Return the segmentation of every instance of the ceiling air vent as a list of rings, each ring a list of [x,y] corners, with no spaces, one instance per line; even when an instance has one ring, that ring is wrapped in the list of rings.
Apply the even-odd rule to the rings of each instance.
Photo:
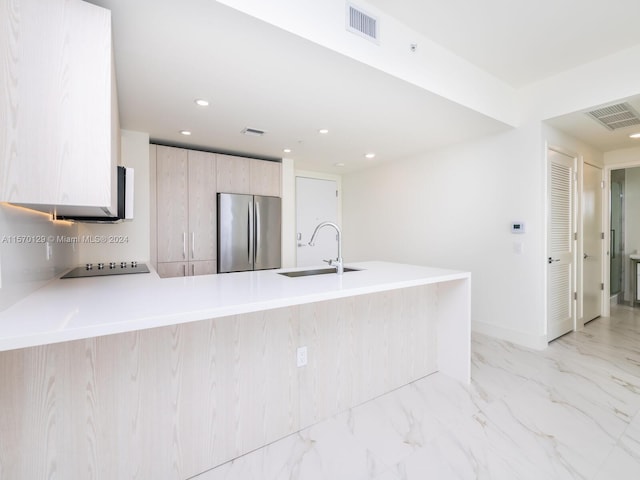
[[[600,108],[586,113],[608,129],[612,131],[618,129],[636,125],[640,125],[640,118],[635,110],[627,103],[622,103]]]
[[[351,32],[361,36],[376,43],[379,41],[379,32],[378,19],[366,13],[361,9],[352,4],[347,2],[346,7],[346,29]]]
[[[263,130],[247,127],[245,127],[241,132],[242,134],[250,136],[261,136],[267,133]]]

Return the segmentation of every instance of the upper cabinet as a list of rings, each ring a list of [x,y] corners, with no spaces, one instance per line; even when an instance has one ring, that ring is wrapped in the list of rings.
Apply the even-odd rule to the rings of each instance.
[[[254,159],[250,160],[250,177],[251,193],[255,195],[259,195],[281,197],[281,163]]]
[[[277,162],[267,161],[236,156],[217,154],[217,192],[259,195],[281,197],[281,164]]]
[[[251,160],[249,158],[218,154],[217,157],[217,191],[225,193],[247,194],[251,193],[250,173],[250,164]]]
[[[116,208],[116,168],[119,151],[119,131],[116,88],[112,52],[110,11],[79,0],[13,0],[0,2],[0,115],[3,124],[0,130],[0,201],[39,205],[41,210],[52,211],[48,206],[80,205]]]

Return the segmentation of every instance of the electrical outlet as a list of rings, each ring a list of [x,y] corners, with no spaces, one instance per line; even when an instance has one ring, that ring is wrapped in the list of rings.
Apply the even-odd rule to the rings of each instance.
[[[304,346],[302,347],[298,347],[297,352],[297,367],[302,367],[307,365],[308,358],[307,355],[307,348],[308,347]]]

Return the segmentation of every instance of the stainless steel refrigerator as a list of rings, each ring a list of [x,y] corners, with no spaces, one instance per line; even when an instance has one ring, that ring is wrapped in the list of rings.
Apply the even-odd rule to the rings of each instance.
[[[218,222],[218,254],[217,261],[219,273],[281,268],[281,199],[276,197],[236,194],[218,193],[217,198],[218,210],[217,214]]]

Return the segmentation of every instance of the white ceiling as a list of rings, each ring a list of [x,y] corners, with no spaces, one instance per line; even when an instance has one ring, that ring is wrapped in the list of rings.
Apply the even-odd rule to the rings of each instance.
[[[640,17],[640,0],[537,0],[533,1],[509,0],[366,0],[371,4],[391,15],[413,29],[513,86],[519,87],[633,46],[640,43],[640,29],[637,22]]]
[[[152,139],[161,142],[272,158],[293,157],[297,168],[341,173],[501,131],[508,126],[386,74],[241,13],[212,0],[90,0],[111,10],[122,128],[149,132]],[[372,4],[513,86],[519,86],[639,43],[640,29],[634,24],[640,16],[640,0],[539,0],[535,2],[515,2],[511,0],[447,0],[368,0]],[[268,131],[263,137],[248,137],[239,133],[245,126]],[[207,98],[212,104],[207,108],[195,107],[194,98]],[[557,127],[570,131],[573,121],[568,116]],[[377,154],[375,160],[366,160],[363,155],[371,150]],[[184,128],[194,132],[189,138],[179,134]],[[329,128],[329,135],[318,135],[319,128]],[[282,153],[287,146],[292,152]]]

